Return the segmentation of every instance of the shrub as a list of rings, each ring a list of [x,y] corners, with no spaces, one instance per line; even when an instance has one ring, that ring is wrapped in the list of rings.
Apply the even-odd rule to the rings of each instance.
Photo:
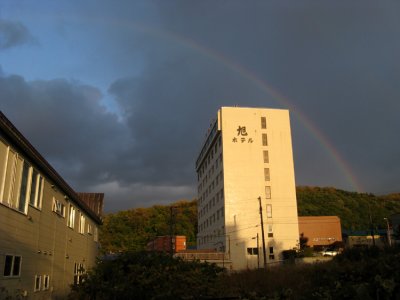
[[[222,269],[214,265],[197,262],[199,261],[188,262],[162,254],[141,252],[139,253],[125,253],[118,256],[112,260],[107,260],[99,261],[96,266],[88,275],[83,283],[72,287],[71,299],[94,299],[98,300],[107,299],[186,299],[201,299],[213,294],[215,289],[214,284],[218,275],[222,272]]]

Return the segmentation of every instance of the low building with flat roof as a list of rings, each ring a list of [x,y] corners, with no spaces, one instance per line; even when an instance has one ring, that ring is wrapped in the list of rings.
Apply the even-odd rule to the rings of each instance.
[[[336,242],[342,242],[342,235],[340,218],[336,216],[298,216],[299,224],[299,228],[300,242],[304,241],[306,246],[314,247],[315,246],[328,246]]]

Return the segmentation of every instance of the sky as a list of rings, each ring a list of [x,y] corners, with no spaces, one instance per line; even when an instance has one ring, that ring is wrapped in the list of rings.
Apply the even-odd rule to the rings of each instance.
[[[82,192],[105,192],[105,212],[170,203],[182,199],[192,200],[197,196],[195,162],[210,123],[221,106],[261,107],[290,109],[296,185],[327,186],[352,191],[380,194],[399,192],[400,164],[400,1],[383,1],[227,0],[145,0],[94,1],[70,0],[2,0],[0,4],[0,109],[75,190]]]

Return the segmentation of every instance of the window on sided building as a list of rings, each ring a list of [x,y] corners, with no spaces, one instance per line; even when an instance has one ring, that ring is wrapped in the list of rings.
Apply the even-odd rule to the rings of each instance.
[[[8,206],[25,214],[27,213],[28,204],[40,209],[43,186],[43,177],[30,164],[27,160],[26,160],[13,149],[7,145],[0,139],[0,202]]]
[[[4,265],[3,276],[6,277],[16,277],[20,276],[21,270],[21,266],[22,258],[21,256],[9,255],[5,255],[5,260]]]
[[[77,285],[81,283],[82,283],[83,275],[86,273],[85,266],[83,263],[75,263],[74,266],[74,284]]]
[[[68,227],[69,227],[73,229],[75,226],[75,209],[71,204],[69,207],[69,211],[68,224],[67,223]]]

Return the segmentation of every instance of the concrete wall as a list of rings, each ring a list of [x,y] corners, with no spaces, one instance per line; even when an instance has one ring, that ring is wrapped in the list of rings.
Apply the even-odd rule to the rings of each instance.
[[[217,186],[211,189],[211,196],[202,197],[199,207],[199,226],[206,220],[211,218],[223,208],[223,217],[205,228],[199,228],[199,235],[210,235],[206,243],[200,243],[199,248],[203,249],[214,248],[221,248],[230,255],[233,269],[257,268],[259,257],[262,265],[262,240],[259,209],[259,196],[262,204],[266,246],[266,254],[268,263],[274,263],[281,259],[281,251],[296,247],[298,243],[298,231],[297,208],[289,115],[287,110],[222,107],[218,113],[218,132],[210,148],[216,148],[211,156],[212,150],[205,155],[203,162],[198,161],[199,187],[199,195],[204,196],[204,191],[212,187],[216,177],[212,173],[221,174]],[[201,210],[211,203],[211,207],[205,215],[201,215]],[[223,193],[213,206],[215,194],[214,190],[218,193]],[[266,128],[262,129],[261,122],[263,116],[266,121]],[[264,163],[264,151],[268,151],[268,160]],[[267,138],[267,143],[263,146],[263,133]],[[222,158],[216,167],[216,156]],[[208,180],[204,181],[204,176],[208,176]],[[205,160],[209,163],[206,168]],[[258,236],[258,251],[257,248],[257,234]]]

